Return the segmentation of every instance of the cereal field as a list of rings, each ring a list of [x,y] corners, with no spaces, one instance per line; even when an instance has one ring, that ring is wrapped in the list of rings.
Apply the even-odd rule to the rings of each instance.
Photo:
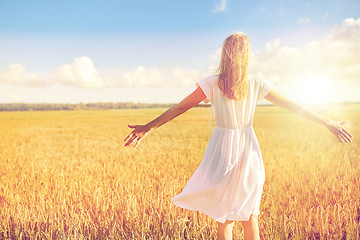
[[[216,222],[204,215],[175,207],[170,199],[181,191],[201,160],[214,123],[208,128],[210,108],[196,108],[154,131],[135,150],[123,147],[123,140],[129,132],[127,124],[142,124],[159,115],[165,109],[148,109],[105,111],[14,112],[0,112],[0,239],[216,239]],[[275,107],[257,107],[254,126],[263,154],[266,178],[260,211],[259,224],[262,239],[360,239],[360,126],[360,105],[335,105],[316,108],[322,113],[339,120],[347,120],[346,126],[355,137],[353,143],[348,145],[342,144],[323,127]],[[234,239],[243,239],[242,223],[236,223],[234,229]]]

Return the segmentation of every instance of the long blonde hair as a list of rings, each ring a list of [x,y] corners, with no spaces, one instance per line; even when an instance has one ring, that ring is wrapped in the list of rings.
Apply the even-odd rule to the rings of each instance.
[[[218,86],[228,98],[240,101],[245,99],[246,94],[248,89],[248,73],[250,53],[250,43],[248,38],[245,34],[240,32],[241,33],[235,33],[226,38],[223,44],[221,59],[217,72],[218,78]]]

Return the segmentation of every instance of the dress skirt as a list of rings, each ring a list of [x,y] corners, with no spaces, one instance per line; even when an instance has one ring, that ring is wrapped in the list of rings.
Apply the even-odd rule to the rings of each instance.
[[[254,131],[252,127],[237,129],[215,127],[212,133],[201,163],[187,183],[182,192],[171,199],[174,204],[179,207],[195,211],[199,211],[207,215],[217,221],[223,223],[227,220],[244,221],[248,221],[251,214],[259,215],[260,204],[265,178],[265,172],[262,158],[258,142]]]

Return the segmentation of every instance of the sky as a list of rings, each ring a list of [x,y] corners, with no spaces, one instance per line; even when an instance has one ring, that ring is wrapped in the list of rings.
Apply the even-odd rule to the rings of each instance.
[[[318,103],[360,101],[359,91],[360,87],[360,0],[335,0],[299,1],[295,0],[269,1],[262,0],[252,1],[218,0],[168,1],[158,0],[146,1],[84,0],[60,1],[38,0],[0,0],[0,103],[12,103],[16,102],[35,103],[141,102],[150,103],[176,103],[195,90],[195,83],[214,73],[219,63],[222,43],[227,36],[240,30],[248,35],[251,43],[250,73],[260,75],[274,83],[274,89],[295,101],[306,103]]]

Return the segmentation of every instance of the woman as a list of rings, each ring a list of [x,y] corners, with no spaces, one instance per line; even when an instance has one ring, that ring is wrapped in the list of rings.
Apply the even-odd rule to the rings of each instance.
[[[232,239],[232,229],[235,221],[241,221],[244,228],[245,239],[260,239],[259,234],[258,219],[260,204],[265,176],[264,166],[260,151],[259,145],[252,127],[253,118],[257,101],[264,98],[272,103],[294,112],[304,117],[323,125],[342,142],[350,143],[352,136],[341,124],[293,102],[274,91],[271,83],[261,78],[248,75],[250,51],[250,43],[248,37],[242,33],[236,33],[231,35],[224,41],[220,63],[217,74],[200,81],[196,90],[180,102],[152,121],[144,125],[128,125],[134,129],[125,140],[127,146],[134,142],[134,148],[151,130],[155,129],[182,114],[202,101],[211,102],[214,112],[216,126],[213,131],[201,163],[180,194],[172,198],[173,203],[180,207],[204,213],[217,221],[218,225],[217,239]]]

